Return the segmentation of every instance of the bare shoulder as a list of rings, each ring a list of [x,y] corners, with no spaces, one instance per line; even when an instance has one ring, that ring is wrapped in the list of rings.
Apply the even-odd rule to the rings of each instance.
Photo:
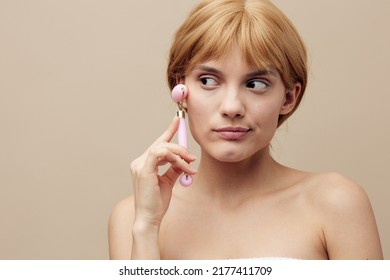
[[[370,201],[364,189],[356,183],[349,179],[337,173],[319,173],[311,176],[307,180],[308,184],[307,193],[313,209],[321,223],[327,249],[328,253],[330,259],[379,259],[383,258],[378,231],[374,215]]]
[[[371,204],[367,195],[363,188],[355,182],[338,173],[318,173],[310,176],[307,180],[307,193],[314,209],[326,217],[334,219],[350,218],[350,216],[361,215],[363,214],[368,215],[372,215],[372,209]]]
[[[109,220],[108,228],[109,246],[109,253],[111,259],[131,259],[132,234],[131,236],[134,219],[134,199],[132,195],[118,202],[114,207],[111,213]]]
[[[336,208],[347,208],[353,206],[353,205],[366,207],[370,205],[369,200],[363,188],[353,181],[338,173],[316,173],[308,176],[307,180],[309,188],[307,190],[310,196],[316,204],[329,210]]]
[[[134,196],[130,196],[123,199],[116,204],[112,210],[110,217],[110,222],[109,220],[110,226],[113,222],[114,224],[118,223],[122,224],[131,222],[134,218]]]

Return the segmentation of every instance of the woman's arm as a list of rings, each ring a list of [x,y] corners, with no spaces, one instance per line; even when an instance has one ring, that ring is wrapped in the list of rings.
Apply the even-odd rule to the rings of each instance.
[[[135,197],[131,196],[119,202],[113,209],[109,220],[108,229],[109,253],[110,259],[120,260],[127,259],[131,259],[132,243],[132,231],[134,220],[134,198]]]

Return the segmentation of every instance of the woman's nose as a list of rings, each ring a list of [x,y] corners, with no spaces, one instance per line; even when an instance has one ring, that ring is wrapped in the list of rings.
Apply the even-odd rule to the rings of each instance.
[[[227,89],[225,93],[221,95],[220,112],[222,116],[232,118],[242,118],[245,114],[245,107],[243,97],[239,90],[235,88],[231,88],[233,89]]]

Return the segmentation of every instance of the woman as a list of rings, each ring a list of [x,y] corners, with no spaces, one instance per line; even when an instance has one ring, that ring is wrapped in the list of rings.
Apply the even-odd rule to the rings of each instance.
[[[201,157],[197,171],[190,165],[196,158],[183,147],[170,142],[179,127],[179,119],[175,118],[167,129],[142,156],[132,162],[131,170],[135,195],[122,201],[114,208],[109,225],[110,258],[115,259],[226,259],[251,258],[342,259],[383,259],[377,227],[369,200],[361,188],[339,174],[322,174],[300,171],[279,164],[270,156],[270,143],[276,130],[297,108],[305,91],[307,80],[307,59],[304,44],[293,26],[283,13],[267,0],[206,0],[198,5],[177,32],[171,49],[168,70],[168,81],[171,89],[178,83],[184,83],[190,92],[182,104],[187,112],[191,134],[201,147]],[[193,176],[193,185],[187,189],[176,185],[176,181],[183,172]],[[158,167],[167,164],[171,167],[162,175],[158,175]]]

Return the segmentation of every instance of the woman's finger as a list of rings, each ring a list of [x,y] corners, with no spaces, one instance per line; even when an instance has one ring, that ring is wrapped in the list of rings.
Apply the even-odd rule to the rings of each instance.
[[[165,161],[166,162],[170,163],[175,169],[192,174],[196,174],[196,170],[191,167],[188,163],[195,160],[194,156],[190,155],[186,149],[177,144],[165,143],[165,145],[157,145],[150,150],[145,160],[143,171],[147,174],[155,174],[158,165],[162,165]]]
[[[170,142],[178,129],[180,121],[179,117],[175,116],[167,129],[153,144],[161,142]]]

